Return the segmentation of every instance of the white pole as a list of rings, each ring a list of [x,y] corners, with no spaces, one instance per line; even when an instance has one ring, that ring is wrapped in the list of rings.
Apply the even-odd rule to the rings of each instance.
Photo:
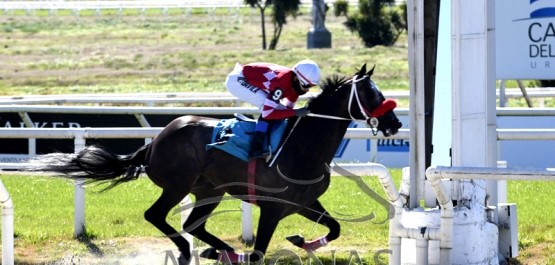
[[[32,158],[36,156],[36,139],[34,138],[29,138],[28,141],[28,158]],[[35,127],[33,123],[28,114],[29,113],[23,112],[18,112],[19,115],[23,121],[26,127],[30,128],[34,128]]]
[[[14,215],[13,203],[11,198],[4,185],[0,179],[0,202],[2,205],[2,264],[9,265],[14,265],[14,220],[13,213]]]
[[[555,171],[544,169],[512,169],[506,168],[484,167],[453,167],[433,166],[428,168],[426,174],[428,178],[461,179],[468,179],[499,180],[516,180],[539,181],[555,181]]]
[[[410,198],[409,209],[419,208],[420,199],[423,199],[425,163],[424,159],[425,155],[425,142],[424,140],[425,130],[423,125],[425,116],[424,103],[424,0],[415,0],[413,1],[407,1],[408,19],[408,28],[409,42],[408,49],[409,65],[410,93],[411,97],[409,118],[410,122],[410,132],[411,146],[409,153],[410,161],[410,171],[411,183],[413,183],[410,188]]]
[[[76,179],[74,183],[74,236],[78,237],[82,235],[84,231],[83,229],[85,224],[85,191],[83,187],[84,183],[84,179]],[[74,140],[75,149],[74,153],[79,153],[85,146],[86,141],[84,137],[83,138],[83,133],[78,133]]]
[[[505,180],[499,180],[498,187],[498,204],[501,203],[507,203],[507,191],[508,193],[507,186],[507,181]],[[497,161],[497,167],[500,168],[507,168],[507,161]]]
[[[28,157],[31,158],[35,157],[36,155],[36,138],[29,138],[28,141]]]
[[[252,211],[252,204],[242,201],[242,239],[246,242],[252,242],[253,238]]]
[[[499,107],[506,107],[506,103],[505,86],[505,80],[500,80],[499,91]]]
[[[416,264],[421,265],[428,265],[428,249],[429,243],[427,238],[421,237],[423,238],[420,238],[416,239]]]
[[[493,220],[496,223],[498,223],[498,199],[499,195],[498,190],[498,184],[499,180],[488,180],[487,183],[487,192],[489,196],[488,199],[488,205],[485,206],[491,206],[495,207],[493,210],[494,215]]]
[[[378,141],[380,140],[374,139],[370,139],[370,162],[373,163],[377,163],[378,159]]]

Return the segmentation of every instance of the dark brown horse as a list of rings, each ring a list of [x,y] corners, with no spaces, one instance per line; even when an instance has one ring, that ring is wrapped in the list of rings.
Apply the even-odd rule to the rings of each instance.
[[[189,244],[166,220],[169,211],[191,192],[196,198],[194,207],[182,229],[211,246],[200,255],[205,258],[216,259],[224,256],[232,262],[238,262],[248,259],[252,262],[263,258],[271,238],[280,220],[289,215],[297,213],[329,228],[329,233],[321,238],[307,243],[299,235],[288,238],[294,245],[313,250],[337,238],[340,233],[339,223],[328,214],[318,199],[328,188],[330,180],[330,163],[348,127],[352,120],[367,120],[386,136],[397,133],[401,124],[393,112],[394,104],[384,104],[385,98],[370,78],[374,69],[367,72],[365,64],[351,79],[336,77],[326,79],[321,87],[323,91],[309,101],[308,108],[314,116],[290,118],[280,153],[272,167],[260,160],[256,165],[256,201],[260,209],[260,219],[253,253],[248,256],[235,253],[233,248],[206,230],[204,222],[217,206],[225,193],[248,202],[253,196],[247,191],[254,186],[247,184],[247,163],[221,150],[213,148],[207,151],[205,146],[211,142],[213,129],[219,120],[194,116],[184,116],[176,119],[164,128],[151,143],[142,147],[132,154],[122,156],[116,155],[99,146],[89,146],[77,154],[52,154],[39,157],[33,162],[35,170],[58,172],[71,179],[82,178],[89,182],[109,182],[108,190],[118,184],[136,179],[143,168],[150,179],[163,190],[162,195],[145,213],[145,218],[173,241],[181,252],[179,264],[186,264],[190,261]],[[220,255],[225,250],[227,255]]]

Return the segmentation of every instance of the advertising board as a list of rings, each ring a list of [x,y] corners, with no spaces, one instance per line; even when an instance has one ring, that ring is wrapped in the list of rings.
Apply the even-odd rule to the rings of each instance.
[[[555,1],[551,0],[502,0],[496,1],[495,8],[496,79],[507,79],[511,80],[528,79],[555,79]]]

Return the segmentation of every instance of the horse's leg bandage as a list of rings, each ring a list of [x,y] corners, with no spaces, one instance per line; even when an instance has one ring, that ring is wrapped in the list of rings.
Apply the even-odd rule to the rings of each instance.
[[[222,252],[219,257],[219,261],[225,264],[228,262],[234,263],[245,262],[247,257],[247,254],[238,254],[234,252]]]
[[[319,248],[328,244],[327,236],[324,236],[320,238],[315,240],[303,243],[302,248],[306,250],[310,250],[313,251],[318,249]]]

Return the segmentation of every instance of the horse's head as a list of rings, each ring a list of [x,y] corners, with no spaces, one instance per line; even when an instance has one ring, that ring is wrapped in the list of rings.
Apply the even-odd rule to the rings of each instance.
[[[374,69],[374,67],[367,72],[366,69],[366,65],[365,63],[353,78],[351,84],[356,86],[356,90],[351,91],[355,98],[351,98],[351,101],[356,101],[362,115],[371,128],[379,130],[386,136],[393,135],[397,133],[402,124],[393,111],[397,105],[396,101],[389,99],[385,99],[382,93],[376,85],[371,79]]]
[[[350,80],[344,77],[335,76],[325,79],[321,84],[322,93],[311,99],[308,104],[308,108],[313,116],[318,116],[324,118],[347,120],[365,120],[375,131],[379,130],[386,136],[394,135],[402,125],[396,116],[393,111],[397,103],[391,99],[386,100],[371,78],[374,68],[367,72],[365,63],[361,68]],[[330,108],[330,106],[344,106],[339,108]]]

